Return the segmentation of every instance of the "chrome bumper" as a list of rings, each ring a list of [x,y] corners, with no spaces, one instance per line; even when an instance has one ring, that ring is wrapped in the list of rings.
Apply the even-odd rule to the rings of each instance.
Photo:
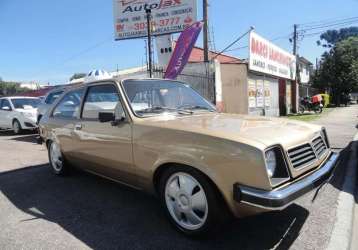
[[[328,158],[322,165],[319,169],[302,179],[285,187],[270,191],[267,191],[244,186],[237,184],[234,185],[234,199],[235,201],[270,210],[282,209],[286,207],[300,197],[319,187],[329,181],[332,175],[336,165],[339,156],[340,155],[336,153],[332,153]]]

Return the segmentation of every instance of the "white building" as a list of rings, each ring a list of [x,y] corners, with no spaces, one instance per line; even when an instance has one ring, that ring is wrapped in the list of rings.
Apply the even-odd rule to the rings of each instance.
[[[300,77],[300,83],[304,85],[307,85],[310,81],[310,77],[312,73],[313,69],[313,65],[310,61],[303,57],[299,57],[298,60],[299,69]]]

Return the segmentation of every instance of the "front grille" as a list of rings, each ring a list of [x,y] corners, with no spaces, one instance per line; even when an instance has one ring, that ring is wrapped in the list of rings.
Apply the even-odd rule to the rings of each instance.
[[[309,164],[316,160],[316,156],[310,144],[306,143],[308,144],[305,144],[289,150],[288,153],[289,157],[293,167],[295,168],[299,168],[301,167]]]
[[[26,127],[30,127],[31,128],[35,127],[33,124],[26,122],[24,123]]]
[[[319,137],[318,137],[312,141],[312,145],[317,156],[319,158],[326,152],[327,148],[321,136]]]

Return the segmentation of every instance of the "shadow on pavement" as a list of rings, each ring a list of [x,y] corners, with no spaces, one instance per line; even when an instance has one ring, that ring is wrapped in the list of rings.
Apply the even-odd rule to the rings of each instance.
[[[9,140],[24,142],[32,143],[36,143],[37,145],[39,135],[37,134],[30,134],[26,135],[22,134],[24,135],[16,136],[13,137]]]
[[[12,130],[0,130],[0,137],[10,137],[9,140],[19,141],[23,142],[36,143],[38,142],[37,138],[39,137],[38,133],[29,130],[28,132],[27,130],[23,131],[20,135],[15,135]]]
[[[238,220],[225,227],[220,233],[209,239],[194,240],[185,237],[171,227],[162,210],[158,201],[153,197],[101,178],[78,171],[74,171],[70,177],[60,178],[53,175],[48,167],[35,167],[0,175],[0,190],[10,202],[20,210],[34,217],[55,223],[91,248],[100,249],[111,249],[115,248],[124,249],[251,249],[288,249],[298,236],[309,214],[308,210],[295,204],[280,212],[274,212]],[[56,235],[57,240],[61,241],[61,235]],[[15,225],[21,226],[21,222]]]
[[[355,196],[355,200],[358,205],[358,199],[357,195],[358,189],[357,187],[358,183],[358,141],[352,141],[347,147],[340,152],[340,161],[336,168],[334,175],[334,177],[331,183],[335,188],[341,191],[349,193]],[[345,181],[345,177],[347,174],[347,178],[350,178],[349,174],[351,170],[348,168],[352,168],[350,167],[354,167],[357,169],[356,172],[356,176],[352,177],[356,179],[356,187],[350,187],[350,185],[349,185],[345,187],[344,183]]]
[[[14,134],[12,130],[0,130],[0,136],[13,136]]]

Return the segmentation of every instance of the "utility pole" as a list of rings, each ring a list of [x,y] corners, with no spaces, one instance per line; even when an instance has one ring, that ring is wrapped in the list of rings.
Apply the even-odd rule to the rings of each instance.
[[[149,73],[150,78],[152,78],[153,67],[152,64],[152,52],[151,35],[151,9],[146,9],[147,26],[147,30],[148,50],[148,61],[149,69],[148,67]]]
[[[209,41],[208,34],[208,0],[203,0],[203,21],[204,23],[203,27],[203,31],[204,53],[204,62],[209,62],[209,54],[208,39]]]
[[[298,105],[299,93],[299,69],[298,64],[297,49],[297,45],[298,35],[297,31],[298,25],[296,24],[294,24],[293,43],[293,53],[296,58],[296,66],[295,64],[296,71],[295,80],[293,84],[291,89],[295,91],[293,91],[294,96],[292,102],[294,103],[293,108],[293,112],[296,113],[297,113],[299,104]]]
[[[298,37],[297,30],[298,25],[296,24],[294,24],[294,28],[293,41],[293,54],[296,55],[297,55],[297,41]]]

